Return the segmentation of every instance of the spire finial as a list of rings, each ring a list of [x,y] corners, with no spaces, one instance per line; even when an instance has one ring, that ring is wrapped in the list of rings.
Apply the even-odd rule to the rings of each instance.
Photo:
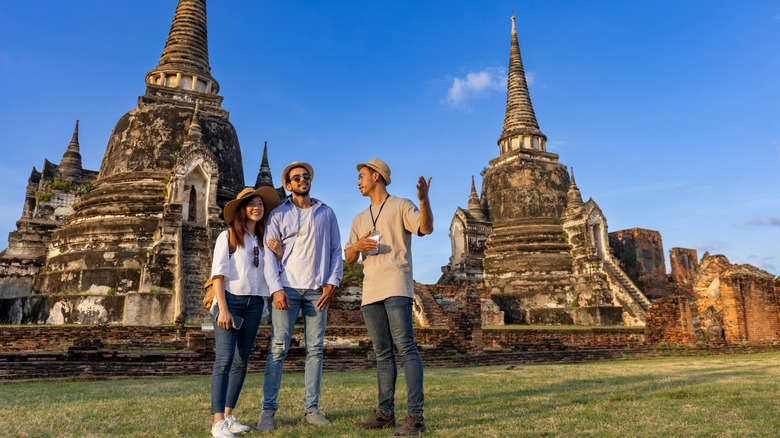
[[[570,169],[571,175],[571,179],[567,195],[567,209],[570,213],[574,213],[578,210],[576,209],[583,204],[581,193],[575,182],[574,178],[573,167]]]
[[[146,83],[183,90],[216,95],[219,88],[217,81],[212,77],[209,63],[207,29],[206,0],[179,0],[164,49],[158,64],[155,68],[149,71],[146,76]]]
[[[267,152],[267,141],[265,141],[264,143],[263,158],[262,156],[261,166],[261,170],[263,167],[267,167],[270,169],[268,161]]]
[[[202,139],[202,133],[200,125],[198,120],[199,108],[199,104],[200,100],[196,100],[195,108],[193,114],[190,125],[188,131],[188,138],[193,141]]]
[[[272,175],[269,164],[267,154],[267,141],[264,142],[263,156],[256,181],[255,188],[266,187],[273,187],[273,180]]]
[[[468,211],[476,218],[481,220],[485,218],[484,212],[482,210],[480,203],[479,197],[475,189],[474,176],[472,175],[471,193],[470,194],[468,204]]]
[[[81,176],[82,170],[82,163],[78,135],[78,127],[79,121],[77,119],[71,141],[66,150],[59,165],[59,172],[62,177],[71,180],[77,179]]]
[[[507,92],[507,100],[504,124],[501,136],[498,141],[502,154],[518,148],[533,149],[546,152],[545,142],[547,137],[540,131],[531,101],[525,72],[520,51],[515,21],[516,17],[512,16],[512,27]]]
[[[78,152],[79,148],[78,129],[79,121],[77,118],[76,122],[71,142],[67,149],[70,149],[72,145],[73,146],[74,146],[76,151]]]

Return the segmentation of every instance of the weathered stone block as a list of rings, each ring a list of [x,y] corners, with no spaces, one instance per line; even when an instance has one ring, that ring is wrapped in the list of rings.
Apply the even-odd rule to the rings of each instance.
[[[122,324],[125,296],[121,295],[112,296],[98,295],[51,295],[46,298],[46,306],[48,313],[47,324]]]
[[[154,325],[167,324],[173,321],[175,316],[174,313],[175,295],[167,293],[130,293],[126,295],[124,306],[124,315],[123,324],[128,325]]]
[[[570,310],[571,316],[574,324],[585,325],[623,325],[623,308],[618,306],[598,306],[596,307],[577,307]]]
[[[525,320],[527,324],[536,325],[571,325],[575,323],[569,309],[557,308],[534,308],[526,310]]]

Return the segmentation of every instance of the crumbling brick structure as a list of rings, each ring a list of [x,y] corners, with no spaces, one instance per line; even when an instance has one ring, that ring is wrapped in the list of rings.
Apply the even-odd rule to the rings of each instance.
[[[676,247],[671,249],[670,254],[671,275],[672,281],[675,285],[677,294],[693,296],[693,283],[698,270],[698,262],[697,251],[693,249],[680,248]]]
[[[699,272],[692,287],[698,309],[700,329],[706,333],[706,337],[721,336],[728,342],[746,342],[775,343],[780,342],[780,312],[774,276],[760,269],[750,265],[732,265],[724,255],[710,256],[706,253],[701,261]]]
[[[619,262],[622,269],[648,298],[655,299],[669,296],[672,288],[667,279],[662,239],[658,231],[637,228],[633,228],[609,233],[609,244]]]

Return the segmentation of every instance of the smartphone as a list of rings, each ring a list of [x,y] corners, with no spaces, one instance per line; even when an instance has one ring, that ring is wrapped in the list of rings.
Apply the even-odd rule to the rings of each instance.
[[[240,329],[244,321],[244,319],[240,317],[236,316],[233,316],[234,323],[234,327],[236,330]]]

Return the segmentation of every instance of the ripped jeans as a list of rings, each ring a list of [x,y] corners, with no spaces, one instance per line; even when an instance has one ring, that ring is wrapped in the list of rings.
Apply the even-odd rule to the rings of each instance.
[[[300,309],[303,314],[306,350],[304,407],[306,413],[318,407],[322,370],[322,355],[327,317],[327,308],[323,311],[317,310],[316,305],[322,294],[322,289],[296,289],[285,287],[284,290],[289,299],[289,308],[285,310],[280,310],[271,305],[272,315],[272,334],[264,373],[263,396],[263,410],[277,411],[278,407],[277,398],[280,388],[284,361],[288,352],[296,320]]]

